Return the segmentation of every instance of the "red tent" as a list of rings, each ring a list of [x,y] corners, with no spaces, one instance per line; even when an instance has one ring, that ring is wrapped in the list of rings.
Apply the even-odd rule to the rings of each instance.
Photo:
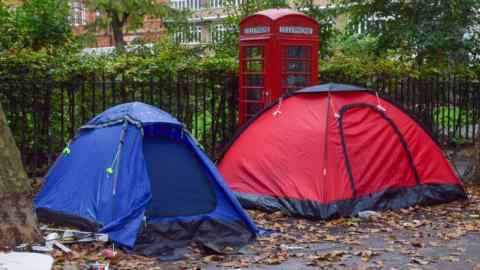
[[[364,210],[382,210],[408,207],[416,204],[429,205],[467,198],[461,181],[454,172],[436,142],[422,126],[403,109],[391,102],[378,97],[375,92],[355,86],[338,84],[323,84],[298,91],[266,109],[241,129],[219,163],[219,169],[230,186],[245,207],[273,211],[279,210],[291,215],[325,219],[353,215]]]

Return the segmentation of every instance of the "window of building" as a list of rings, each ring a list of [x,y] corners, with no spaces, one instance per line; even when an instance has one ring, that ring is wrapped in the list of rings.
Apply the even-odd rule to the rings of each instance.
[[[222,24],[212,24],[210,28],[211,41],[214,43],[218,43],[223,41],[224,39],[225,34],[226,30],[225,26]]]
[[[367,17],[362,19],[357,25],[353,27],[353,31],[358,34],[363,34],[367,33],[370,29],[375,29],[380,30],[385,27],[385,23],[390,20],[395,19],[391,16],[373,16],[371,17]]]
[[[203,8],[219,8],[227,6],[238,6],[242,4],[244,0],[209,0],[205,1],[199,0],[170,0],[170,6],[175,9],[199,10]]]
[[[197,44],[202,42],[202,27],[198,25],[189,25],[178,31],[173,34],[173,38],[174,42],[186,44]]]
[[[212,8],[218,8],[223,7],[223,4],[224,0],[209,0],[209,7]]]
[[[236,6],[241,6],[239,5],[243,4],[244,0],[233,0],[233,4]]]
[[[69,16],[70,22],[70,24],[76,26],[87,25],[86,14],[87,13],[85,3],[82,1],[72,1],[71,3],[70,18]]]
[[[240,6],[243,2],[245,0],[209,0],[209,7],[212,8],[218,8],[230,6]]]
[[[201,7],[201,0],[170,0],[170,6],[175,9],[182,9],[195,10],[199,10]]]

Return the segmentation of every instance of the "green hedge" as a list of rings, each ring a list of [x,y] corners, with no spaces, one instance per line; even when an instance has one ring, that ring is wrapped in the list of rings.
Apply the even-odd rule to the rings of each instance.
[[[153,76],[167,72],[175,73],[185,71],[212,71],[212,70],[229,72],[238,70],[238,59],[222,53],[216,53],[212,50],[204,48],[187,48],[168,42],[163,42],[147,49],[139,49],[123,54],[99,55],[89,55],[73,51],[62,51],[53,55],[42,51],[20,50],[11,50],[0,53],[0,77],[12,78],[29,74],[35,74],[36,76],[47,75],[57,79],[62,78],[80,77],[103,74],[107,76],[122,74],[136,80],[142,80],[149,79]],[[330,55],[319,61],[319,76],[327,80],[337,78],[347,78],[351,81],[363,82],[379,75],[384,76],[409,77],[418,78],[435,75],[460,75],[478,79],[480,75],[480,64],[468,66],[457,66],[450,64],[438,64],[420,67],[416,67],[411,59],[386,55],[378,56],[362,52],[362,48],[356,51],[340,48],[332,51]]]
[[[212,54],[208,55],[201,48],[186,48],[167,42],[162,42],[150,48],[133,50],[123,54],[114,54],[95,55],[78,52],[63,52],[53,55],[42,51],[36,52],[29,50],[14,50],[0,53],[0,77],[13,78],[17,76],[33,75],[40,76],[48,75],[56,79],[66,79],[77,76],[103,75],[108,76],[121,74],[129,78],[137,80],[149,79],[153,75],[169,72],[174,73],[189,70],[207,71],[212,70],[223,70],[228,71],[237,69],[236,59],[229,57],[222,57]]]
[[[405,77],[416,78],[451,75],[454,76],[462,76],[477,79],[480,77],[480,63],[471,60],[469,64],[460,64],[457,62],[449,60],[440,56],[435,62],[430,61],[429,63],[418,66],[414,55],[403,55],[397,51],[388,51],[379,55],[374,53],[375,49],[378,45],[378,39],[374,37],[361,37],[353,35],[339,34],[330,41],[327,46],[327,55],[319,61],[319,72],[321,77],[328,78],[336,78],[334,77],[348,78],[353,81],[365,81],[376,76]]]

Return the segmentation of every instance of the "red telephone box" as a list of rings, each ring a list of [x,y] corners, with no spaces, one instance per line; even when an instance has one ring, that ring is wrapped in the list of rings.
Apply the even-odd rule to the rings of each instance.
[[[291,92],[305,87],[317,84],[318,60],[318,22],[302,13],[287,9],[270,9],[259,12],[244,19],[240,24],[240,32],[239,103],[239,121],[241,125],[273,101],[285,93]]]

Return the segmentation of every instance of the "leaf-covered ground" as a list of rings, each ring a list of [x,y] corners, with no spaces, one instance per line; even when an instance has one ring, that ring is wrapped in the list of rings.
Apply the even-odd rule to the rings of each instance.
[[[457,202],[431,207],[415,207],[393,211],[383,212],[380,217],[368,221],[357,218],[347,218],[323,222],[317,222],[287,217],[279,213],[269,214],[253,211],[249,212],[259,227],[274,230],[270,235],[258,238],[256,242],[238,253],[224,256],[219,255],[201,256],[193,248],[191,256],[181,261],[171,262],[158,262],[153,259],[120,253],[110,261],[112,269],[225,269],[232,268],[255,269],[418,269],[471,269],[480,270],[480,186],[468,187],[470,198],[467,202]],[[74,253],[67,256],[60,252],[53,253],[57,261],[56,268],[61,269],[67,265],[66,269],[83,269],[78,267],[88,262],[104,260],[102,244],[74,246]]]

